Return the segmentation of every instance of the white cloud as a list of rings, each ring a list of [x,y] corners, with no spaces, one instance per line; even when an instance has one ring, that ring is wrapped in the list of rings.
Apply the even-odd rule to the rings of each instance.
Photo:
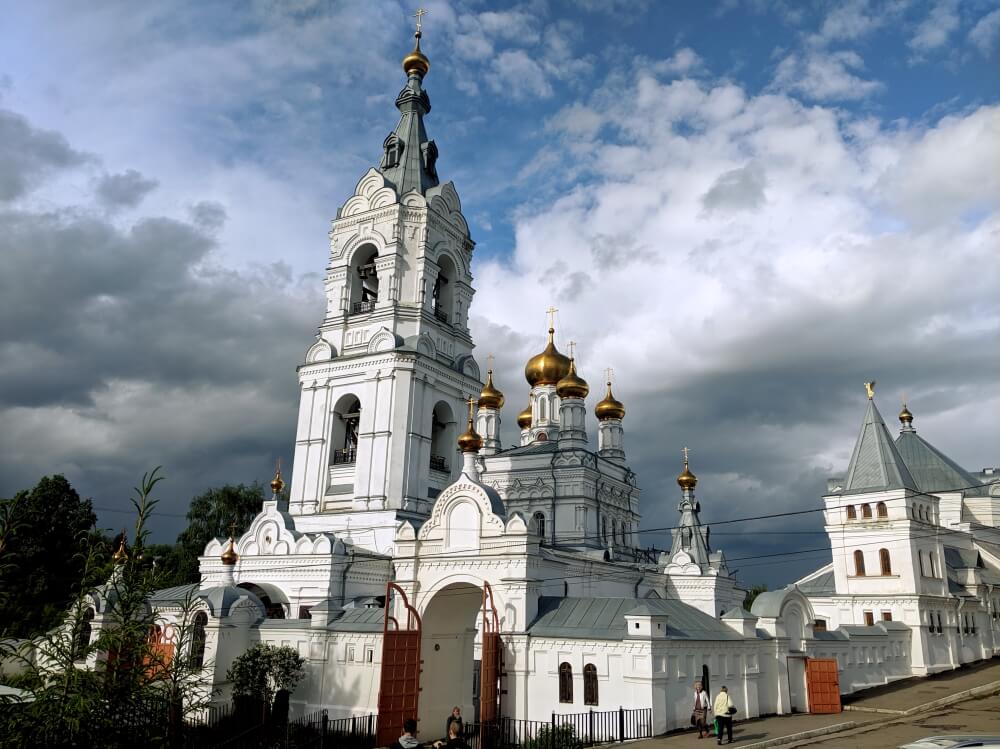
[[[703,67],[704,62],[700,56],[692,49],[688,47],[680,48],[673,56],[668,59],[656,62],[651,66],[650,71],[658,75],[668,75],[673,74],[677,75],[689,73]]]
[[[880,82],[865,79],[854,73],[864,70],[864,60],[855,52],[846,50],[836,51],[814,50],[800,54],[794,53],[787,56],[778,65],[773,84],[780,90],[795,92],[816,100],[853,100],[865,98],[881,90],[883,86]]]
[[[950,36],[959,26],[958,6],[956,0],[939,0],[926,17],[917,27],[915,32],[908,42],[911,49],[918,53],[928,52],[941,47],[947,42]]]
[[[969,40],[977,47],[984,57],[990,57],[1000,38],[1000,8],[981,17],[969,33]]]
[[[532,97],[548,98],[554,91],[542,66],[525,51],[519,49],[503,51],[492,62],[493,74],[490,80],[490,86],[497,94],[508,94],[517,99]]]
[[[885,18],[884,12],[872,12],[869,0],[852,0],[835,7],[824,19],[819,32],[820,38],[825,41],[836,40],[853,40],[866,36],[881,26]]]

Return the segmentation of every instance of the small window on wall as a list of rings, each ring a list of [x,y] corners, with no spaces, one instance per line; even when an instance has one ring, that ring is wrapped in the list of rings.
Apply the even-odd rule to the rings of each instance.
[[[856,510],[854,505],[848,505],[846,508],[846,516],[848,520],[855,520],[857,517]]]
[[[827,624],[826,620],[820,619],[816,619],[813,624],[813,628],[814,632],[827,631]]]
[[[865,626],[874,626],[874,617],[873,612],[869,611],[865,611],[864,616]]]
[[[573,687],[572,666],[567,662],[562,662],[559,667],[559,699],[560,703],[573,704]]]
[[[598,706],[598,691],[597,670],[595,664],[586,664],[583,671],[584,677],[584,704],[590,706]]]
[[[872,512],[870,504],[863,504],[861,510],[862,508],[862,516],[864,519],[868,519],[872,518]]]
[[[865,576],[865,568],[864,555],[861,550],[855,550],[853,554],[855,570],[855,576],[860,577]]]
[[[892,574],[890,555],[888,550],[883,548],[879,550],[880,570],[882,576],[891,576]]]
[[[936,616],[937,622],[937,631],[939,634],[943,634],[943,626],[941,614],[937,612]]]
[[[877,517],[882,518],[887,518],[888,516],[887,506],[886,506],[885,502],[878,502],[876,506],[876,511]]]
[[[541,512],[536,512],[533,517],[535,525],[535,531],[537,535],[543,539],[545,539],[546,532],[545,523],[545,515]]]
[[[374,657],[374,648],[366,648],[365,655],[365,663],[373,663]]]
[[[883,622],[890,622],[893,620],[891,611],[882,611],[881,617]]]

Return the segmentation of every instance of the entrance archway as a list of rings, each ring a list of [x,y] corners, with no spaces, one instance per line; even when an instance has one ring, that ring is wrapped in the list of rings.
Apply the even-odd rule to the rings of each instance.
[[[455,705],[460,707],[467,721],[474,720],[474,708],[476,643],[483,599],[483,589],[470,583],[451,583],[435,593],[425,608],[422,617],[421,651],[423,662],[421,677],[421,696],[419,708],[421,730],[426,737],[436,737],[438,733],[444,734],[446,720]]]

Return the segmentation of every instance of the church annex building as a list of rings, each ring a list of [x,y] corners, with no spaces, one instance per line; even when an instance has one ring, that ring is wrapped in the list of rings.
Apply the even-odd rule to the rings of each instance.
[[[638,548],[641,491],[626,454],[626,409],[605,381],[594,392],[601,400],[588,411],[589,386],[573,358],[557,350],[554,317],[538,353],[525,365],[529,399],[511,405],[474,357],[468,322],[475,292],[471,270],[474,246],[455,185],[438,177],[438,147],[424,129],[431,103],[423,82],[431,64],[418,45],[403,61],[407,81],[395,100],[400,120],[383,144],[381,162],[364,174],[331,223],[323,321],[297,370],[301,391],[289,501],[278,500],[284,486],[280,473],[272,484],[275,493],[241,537],[211,541],[201,560],[201,584],[156,592],[151,602],[167,622],[193,615],[206,643],[204,683],[228,701],[227,670],[235,657],[258,642],[292,646],[307,660],[306,677],[290,697],[293,712],[328,709],[332,718],[379,712],[381,729],[397,737],[404,717],[418,717],[432,734],[456,704],[469,716],[548,720],[552,713],[648,708],[653,734],[688,725],[692,681],[728,686],[742,716],[840,708],[838,695],[995,656],[1000,647],[1000,471],[969,472],[919,435],[905,406],[895,437],[882,419],[870,388],[856,445],[845,475],[831,480],[823,501],[832,562],[781,590],[760,594],[749,612],[742,608],[744,593],[700,520],[696,477],[686,459],[678,479],[678,514],[670,551],[654,556]],[[500,418],[517,418],[521,444],[506,449],[500,444]],[[93,628],[104,626],[102,596],[94,592]],[[196,611],[182,613],[182,603],[193,592]]]

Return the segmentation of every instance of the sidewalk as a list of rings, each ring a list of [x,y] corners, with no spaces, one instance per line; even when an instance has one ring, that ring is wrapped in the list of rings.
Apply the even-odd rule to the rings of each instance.
[[[871,728],[870,724],[905,719],[901,713],[969,690],[1000,682],[1000,657],[979,665],[920,679],[913,679],[865,691],[856,697],[846,697],[845,712],[833,715],[796,714],[738,721],[734,724],[734,743],[747,749],[802,742],[811,737],[834,734],[859,728]],[[635,743],[636,749],[666,749],[715,746],[715,737],[699,741],[693,729]]]

